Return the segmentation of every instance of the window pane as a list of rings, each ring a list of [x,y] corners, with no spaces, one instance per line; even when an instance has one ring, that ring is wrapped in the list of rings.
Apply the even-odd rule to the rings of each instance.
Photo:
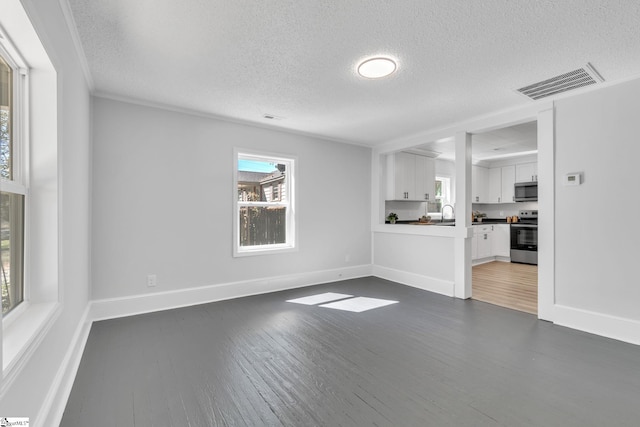
[[[12,179],[12,169],[11,165],[12,157],[12,89],[12,69],[0,55],[0,177],[3,179]]]
[[[241,247],[276,244],[281,244],[286,243],[286,207],[253,207],[242,206],[239,210],[239,237]]]
[[[248,160],[240,158],[238,161],[238,173],[237,177],[238,185],[238,201],[260,201],[264,202],[281,201],[287,201],[287,196],[283,190],[286,177],[286,165],[268,161]],[[277,188],[274,194],[274,187]]]
[[[17,194],[2,192],[0,194],[0,237],[1,247],[2,313],[6,314],[23,301],[23,254],[24,232],[24,196]]]

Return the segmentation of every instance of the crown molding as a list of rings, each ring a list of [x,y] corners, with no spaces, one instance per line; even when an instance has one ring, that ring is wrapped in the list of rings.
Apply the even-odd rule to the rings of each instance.
[[[94,90],[92,96],[99,98],[121,102],[183,114],[231,123],[274,131],[287,133],[329,142],[351,145],[370,149],[374,148],[370,145],[349,140],[340,139],[298,130],[249,121],[188,108],[146,100],[138,98]]]
[[[68,30],[74,45],[75,50],[82,69],[85,80],[90,92],[94,93],[95,87],[88,63],[77,28],[77,26],[70,6],[67,0],[59,0],[59,4],[63,13]]]

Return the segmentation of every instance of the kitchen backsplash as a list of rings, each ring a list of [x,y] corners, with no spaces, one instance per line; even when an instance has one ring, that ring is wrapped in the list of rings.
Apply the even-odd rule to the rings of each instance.
[[[485,213],[488,218],[506,218],[506,216],[511,216],[518,215],[520,210],[538,210],[538,202],[519,202],[517,203],[491,204],[484,204],[476,203],[472,204],[473,211],[479,211]],[[422,202],[386,201],[385,204],[385,218],[391,212],[397,213],[399,220],[416,220],[426,213],[426,203]],[[429,214],[430,216],[439,218],[439,215]]]
[[[385,201],[385,218],[391,211],[397,214],[399,220],[416,220],[425,214],[426,204],[425,202],[416,202],[394,201]]]
[[[486,204],[476,203],[472,204],[473,211],[478,211],[486,214],[488,218],[505,218],[508,216],[518,215],[520,210],[538,210],[538,202],[519,202],[517,203],[491,204]]]

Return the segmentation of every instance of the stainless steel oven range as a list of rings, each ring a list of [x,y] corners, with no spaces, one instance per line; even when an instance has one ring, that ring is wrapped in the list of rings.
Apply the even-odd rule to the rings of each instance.
[[[510,237],[511,235],[511,262],[530,264],[538,264],[537,248],[538,246],[538,210],[521,210],[519,213],[519,222],[511,224]]]

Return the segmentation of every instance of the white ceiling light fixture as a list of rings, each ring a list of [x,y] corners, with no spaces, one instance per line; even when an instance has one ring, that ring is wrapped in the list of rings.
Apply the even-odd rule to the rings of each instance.
[[[360,76],[370,79],[376,79],[388,76],[397,70],[397,64],[393,59],[386,57],[374,57],[361,62],[358,66],[357,71]]]

